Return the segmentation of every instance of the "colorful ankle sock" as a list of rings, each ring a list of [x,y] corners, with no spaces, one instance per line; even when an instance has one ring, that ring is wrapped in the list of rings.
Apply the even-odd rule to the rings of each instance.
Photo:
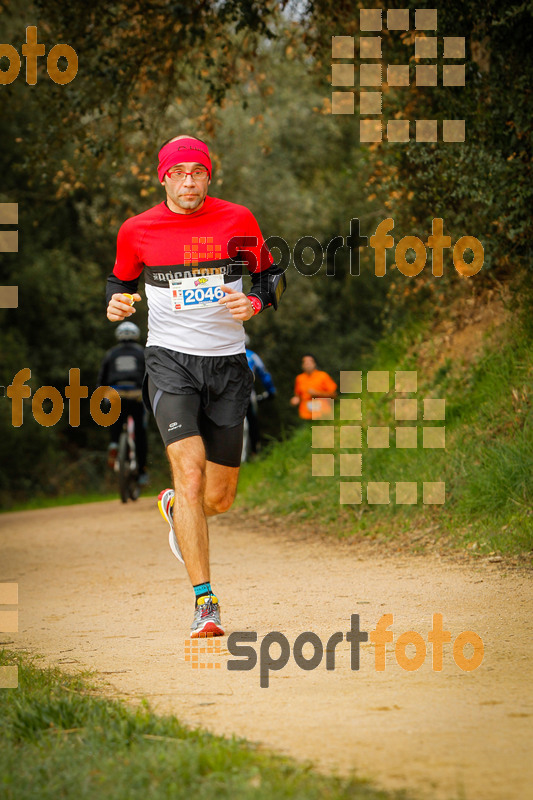
[[[196,603],[197,604],[199,598],[206,596],[212,595],[213,593],[210,582],[200,583],[202,584],[194,585],[193,588],[195,593]]]

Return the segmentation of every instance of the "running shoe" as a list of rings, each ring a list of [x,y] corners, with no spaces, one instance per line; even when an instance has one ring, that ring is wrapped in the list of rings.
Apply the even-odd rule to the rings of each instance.
[[[158,497],[158,507],[162,516],[166,520],[170,527],[169,532],[169,544],[173,554],[182,564],[184,562],[178,543],[174,530],[172,517],[173,513],[174,494],[174,490],[170,489],[166,489],[161,492]]]
[[[221,626],[220,611],[218,600],[214,595],[207,595],[198,599],[191,628],[190,638],[204,638],[224,635],[224,631]]]

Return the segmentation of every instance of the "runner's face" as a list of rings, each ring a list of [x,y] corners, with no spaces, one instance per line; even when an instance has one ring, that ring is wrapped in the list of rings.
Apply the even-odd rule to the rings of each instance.
[[[168,207],[176,213],[181,213],[185,214],[192,213],[200,208],[204,203],[210,180],[205,180],[195,181],[191,175],[187,175],[185,179],[181,182],[172,180],[166,174],[162,184],[166,190]],[[174,169],[178,166],[187,172],[191,172],[196,166],[204,166],[196,162],[184,162],[173,166]]]
[[[315,369],[316,363],[314,359],[310,356],[305,356],[302,360],[302,367],[303,371],[309,374]]]

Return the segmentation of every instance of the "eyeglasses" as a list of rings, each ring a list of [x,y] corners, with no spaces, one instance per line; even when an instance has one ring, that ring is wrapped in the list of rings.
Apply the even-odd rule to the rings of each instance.
[[[187,174],[191,176],[196,183],[207,179],[209,175],[208,170],[203,167],[195,167],[190,173],[181,168],[177,168],[167,171],[168,177],[173,181],[180,182],[186,179]]]

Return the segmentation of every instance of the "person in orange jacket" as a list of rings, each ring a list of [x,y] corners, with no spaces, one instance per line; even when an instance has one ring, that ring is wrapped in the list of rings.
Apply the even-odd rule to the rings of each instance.
[[[336,397],[337,384],[333,380],[326,372],[317,369],[317,364],[313,354],[307,353],[302,356],[302,366],[303,372],[296,377],[294,391],[294,395],[291,399],[291,405],[298,406],[299,416],[303,419],[318,419],[329,416],[330,404],[323,399]]]

